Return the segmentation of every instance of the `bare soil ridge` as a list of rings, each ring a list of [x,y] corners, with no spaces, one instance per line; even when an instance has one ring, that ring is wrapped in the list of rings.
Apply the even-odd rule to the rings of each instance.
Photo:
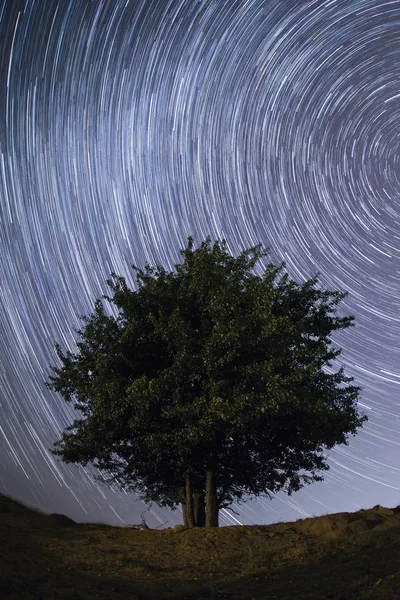
[[[78,524],[63,514],[46,515],[0,494],[0,597],[5,600],[92,600],[196,599],[201,600],[259,600],[264,599],[295,600],[390,600],[400,597],[400,507],[390,509],[379,506],[353,513],[340,513],[286,523],[263,526],[235,526],[216,529],[191,529],[173,528],[161,530],[114,527],[101,524]]]

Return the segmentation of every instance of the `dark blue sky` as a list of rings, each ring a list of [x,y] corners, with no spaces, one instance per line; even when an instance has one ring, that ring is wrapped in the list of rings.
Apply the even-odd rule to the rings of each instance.
[[[55,360],[54,341],[72,349],[80,315],[90,313],[96,298],[106,291],[105,281],[113,270],[133,281],[130,265],[160,262],[171,270],[191,234],[198,245],[208,234],[214,239],[225,237],[233,255],[260,242],[270,247],[273,262],[286,261],[289,274],[300,282],[320,271],[322,283],[330,288],[350,291],[342,310],[355,315],[357,327],[334,338],[343,349],[342,363],[363,389],[361,404],[370,420],[355,439],[331,452],[326,482],[310,486],[289,498],[283,495],[242,505],[239,518],[224,512],[222,523],[266,523],[382,504],[388,506],[400,505],[400,151],[400,3],[371,0],[266,1],[224,0],[123,0],[0,0],[0,404],[0,490],[47,512],[62,512],[79,521],[103,521],[115,524],[139,522],[144,505],[133,496],[93,484],[93,471],[60,463],[47,451],[74,417],[70,407],[43,385]],[[154,508],[148,524],[181,522],[181,515]]]

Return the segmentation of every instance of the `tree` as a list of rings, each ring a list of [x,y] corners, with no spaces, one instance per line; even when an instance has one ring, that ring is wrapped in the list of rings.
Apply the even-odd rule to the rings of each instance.
[[[335,362],[342,351],[332,346],[331,333],[354,325],[353,316],[337,316],[338,305],[347,294],[320,288],[318,275],[301,284],[290,279],[283,265],[266,264],[262,277],[253,272],[258,261],[269,254],[260,244],[232,257],[225,240],[212,244],[209,237],[195,250],[192,237],[181,254],[184,260],[170,273],[159,265],[136,270],[137,290],[131,290],[123,277],[113,274],[107,283],[112,294],[96,302],[94,313],[84,319],[75,354],[56,345],[59,362],[46,384],[81,412],[51,451],[66,462],[93,463],[100,471],[100,480],[137,492],[144,500],[175,508],[182,503],[185,526],[218,526],[219,511],[252,496],[270,496],[281,489],[289,494],[314,481],[323,480],[321,473],[329,468],[324,452],[338,444],[347,444],[349,434],[354,434],[367,418],[358,413],[357,400],[361,391]]]

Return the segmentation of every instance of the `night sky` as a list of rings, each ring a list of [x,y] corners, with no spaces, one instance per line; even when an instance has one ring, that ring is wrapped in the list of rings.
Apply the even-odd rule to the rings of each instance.
[[[360,406],[370,420],[349,445],[331,450],[325,482],[308,486],[291,497],[280,494],[272,500],[259,499],[237,507],[240,517],[223,510],[222,524],[270,523],[381,505],[395,507],[400,501],[400,0],[252,0],[0,0],[0,469],[0,491],[47,512],[61,512],[78,521],[100,521],[113,524],[138,523],[145,506],[135,496],[94,483],[94,469],[65,465],[47,451],[73,419],[73,408],[43,385],[56,361],[54,342],[74,351],[75,329],[81,326],[79,316],[92,312],[95,299],[107,292],[105,281],[113,270],[134,284],[132,264],[160,263],[172,271],[190,234],[198,245],[209,234],[212,240],[226,238],[232,255],[260,242],[270,247],[272,262],[286,261],[289,274],[300,283],[320,271],[323,286],[350,291],[341,310],[356,317],[356,327],[333,337],[342,350],[341,363],[363,388]],[[149,526],[182,522],[181,511],[169,512],[154,507],[145,515]]]

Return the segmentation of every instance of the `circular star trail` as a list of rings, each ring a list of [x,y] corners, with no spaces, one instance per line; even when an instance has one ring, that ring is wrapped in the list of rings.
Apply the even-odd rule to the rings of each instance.
[[[273,262],[285,260],[290,275],[300,282],[320,271],[323,286],[350,291],[342,308],[356,317],[356,327],[334,339],[343,349],[340,361],[363,388],[361,404],[370,421],[349,445],[333,449],[325,482],[308,487],[290,498],[279,494],[272,502],[261,499],[241,506],[239,518],[224,510],[223,523],[265,523],[382,504],[388,506],[400,505],[400,299],[400,5],[399,1],[350,0],[202,0],[62,0],[0,0],[0,335],[0,443],[2,451],[0,490],[48,512],[63,512],[76,519],[131,524],[144,508],[132,496],[94,484],[93,471],[57,462],[48,450],[73,418],[72,409],[43,386],[55,357],[54,341],[73,350],[80,315],[90,312],[112,270],[132,280],[131,264],[160,263],[172,270],[189,234],[199,243],[209,234],[214,240],[225,237],[233,255],[259,242],[270,247]],[[153,506],[148,523],[180,522],[180,513],[167,513]]]

